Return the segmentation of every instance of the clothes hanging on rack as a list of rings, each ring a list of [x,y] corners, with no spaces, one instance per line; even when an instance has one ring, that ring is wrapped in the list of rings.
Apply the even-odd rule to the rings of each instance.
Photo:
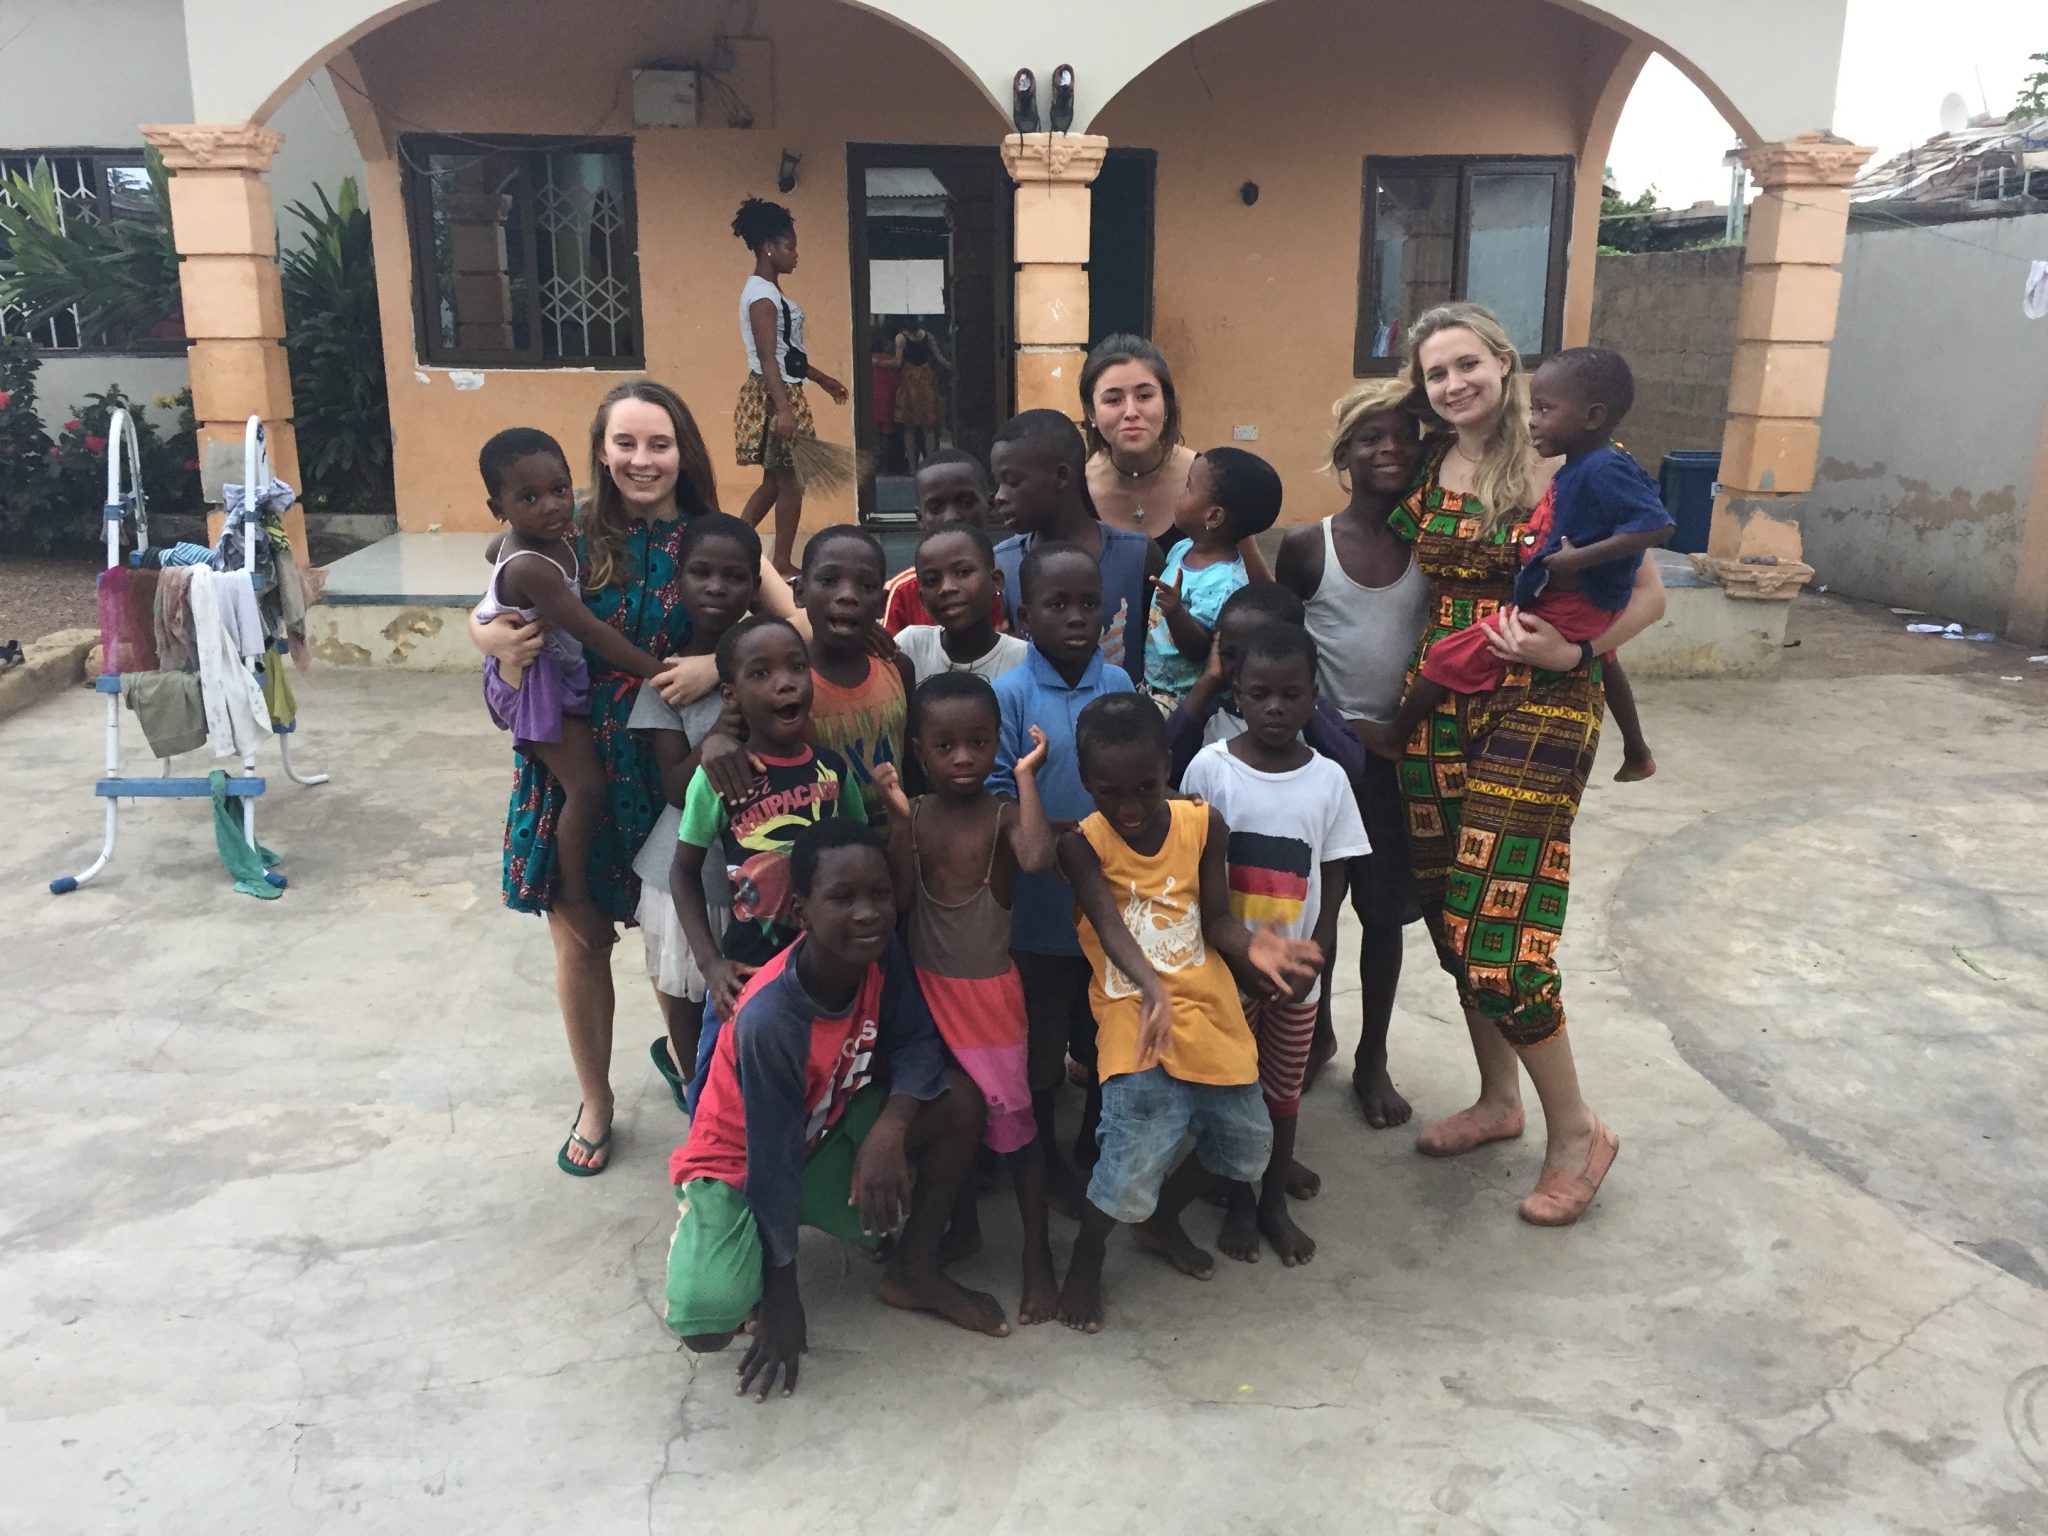
[[[157,670],[159,662],[154,643],[153,609],[158,573],[117,568],[103,570],[97,578],[96,605],[103,654],[102,671],[108,673],[143,672]]]
[[[153,622],[155,644],[161,669],[191,672],[196,668],[197,658],[193,643],[190,599],[191,567],[170,567],[163,570],[159,577]]]
[[[188,671],[162,670],[122,674],[121,693],[128,709],[135,714],[152,753],[160,760],[193,751],[207,744],[208,736],[199,677]]]
[[[283,894],[281,888],[272,885],[264,876],[268,868],[281,861],[278,854],[248,839],[239,809],[227,794],[227,775],[217,768],[209,776],[217,851],[232,877],[236,891],[264,900],[275,900]]]
[[[248,755],[269,735],[268,703],[247,661],[262,654],[264,645],[248,574],[195,568],[190,585],[190,605],[207,729],[216,757]]]
[[[273,649],[265,657],[262,669],[262,690],[274,731],[289,731],[296,724],[296,697],[281,655]]]
[[[146,547],[131,551],[126,559],[129,567],[150,569],[183,567],[210,564],[214,552],[205,546],[188,542],[179,542],[167,547]]]

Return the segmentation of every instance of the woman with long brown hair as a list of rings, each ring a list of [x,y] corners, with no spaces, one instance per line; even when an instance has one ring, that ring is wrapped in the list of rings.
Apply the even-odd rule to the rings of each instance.
[[[644,377],[619,384],[606,395],[594,415],[590,436],[590,490],[579,520],[578,555],[585,578],[584,602],[597,617],[658,660],[673,657],[690,638],[690,617],[681,602],[677,581],[682,534],[692,520],[718,507],[710,457],[691,412],[673,389]],[[556,963],[556,986],[582,1099],[575,1123],[557,1158],[564,1172],[583,1177],[602,1171],[609,1161],[613,1098],[609,1077],[615,1003],[609,947],[590,948],[550,909],[558,883],[555,832],[562,790],[540,765],[521,757],[506,819],[503,880],[505,903],[515,911],[547,914]],[[591,658],[591,728],[607,786],[605,813],[592,844],[587,876],[590,896],[600,913],[614,922],[632,923],[640,889],[631,866],[665,802],[655,756],[626,727],[641,681]],[[472,626],[472,637],[484,652],[517,662],[529,658],[539,632],[509,618]],[[674,703],[703,695],[713,684],[708,657],[676,659],[656,682]],[[789,591],[764,563],[760,607],[788,613]],[[656,992],[667,1022],[676,1001]],[[673,1043],[658,1040],[655,1048],[673,1053]]]
[[[1534,510],[1556,466],[1537,459],[1530,439],[1527,377],[1498,318],[1476,303],[1452,303],[1424,312],[1408,331],[1407,369],[1413,396],[1434,431],[1417,485],[1391,518],[1396,531],[1412,541],[1435,600],[1418,656],[1443,635],[1480,623],[1493,628],[1492,648],[1509,663],[1502,687],[1490,694],[1450,695],[1407,744],[1400,768],[1417,896],[1444,967],[1456,981],[1480,1075],[1480,1092],[1472,1106],[1422,1127],[1416,1145],[1426,1155],[1451,1156],[1523,1133],[1520,1075],[1526,1069],[1543,1106],[1547,1145],[1541,1176],[1519,1213],[1534,1225],[1565,1225],[1584,1214],[1618,1152],[1619,1141],[1584,1101],[1565,1024],[1561,974],[1555,956],[1567,908],[1573,823],[1595,756],[1603,710],[1601,657],[1659,619],[1665,599],[1654,562],[1645,561],[1629,606],[1591,646],[1574,645],[1542,619],[1512,610],[1512,592]]]

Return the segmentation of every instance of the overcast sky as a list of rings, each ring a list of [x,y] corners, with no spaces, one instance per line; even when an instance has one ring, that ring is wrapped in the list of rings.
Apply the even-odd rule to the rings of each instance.
[[[1880,159],[1940,132],[1939,103],[1951,90],[1965,97],[1970,113],[2008,111],[2033,53],[2048,51],[2048,4],[2041,0],[1946,0],[1932,7],[1921,0],[1849,0],[1834,132],[1878,149]],[[1660,56],[1647,65],[1622,115],[1610,161],[1620,187],[1629,197],[1654,184],[1663,206],[1683,207],[1700,200],[1725,202],[1729,174],[1720,159],[1736,143],[1731,129],[1692,83]]]

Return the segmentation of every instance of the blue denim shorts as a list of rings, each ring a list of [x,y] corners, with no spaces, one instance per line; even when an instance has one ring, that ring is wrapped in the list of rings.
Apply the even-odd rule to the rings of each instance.
[[[1142,1072],[1115,1076],[1103,1084],[1099,1138],[1100,1154],[1086,1192],[1090,1203],[1119,1222],[1136,1223],[1151,1217],[1184,1135],[1192,1135],[1201,1166],[1220,1178],[1245,1181],[1258,1179],[1265,1171],[1272,1148],[1271,1122],[1258,1082],[1225,1086],[1190,1083],[1171,1077],[1161,1065]]]

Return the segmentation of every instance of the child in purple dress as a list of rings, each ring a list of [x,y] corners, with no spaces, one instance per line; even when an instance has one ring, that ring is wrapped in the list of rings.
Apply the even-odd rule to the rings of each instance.
[[[607,790],[590,729],[590,680],[584,646],[636,677],[652,677],[659,663],[591,613],[582,600],[573,527],[574,499],[566,456],[554,438],[536,429],[513,427],[487,441],[478,459],[492,514],[507,526],[477,619],[485,623],[507,611],[547,627],[543,649],[523,673],[490,657],[485,665],[482,691],[494,722],[512,733],[514,750],[538,760],[561,784],[565,798],[557,829],[560,890],[552,905],[586,946],[601,949],[613,943],[612,923],[597,910],[588,891],[588,861]]]

